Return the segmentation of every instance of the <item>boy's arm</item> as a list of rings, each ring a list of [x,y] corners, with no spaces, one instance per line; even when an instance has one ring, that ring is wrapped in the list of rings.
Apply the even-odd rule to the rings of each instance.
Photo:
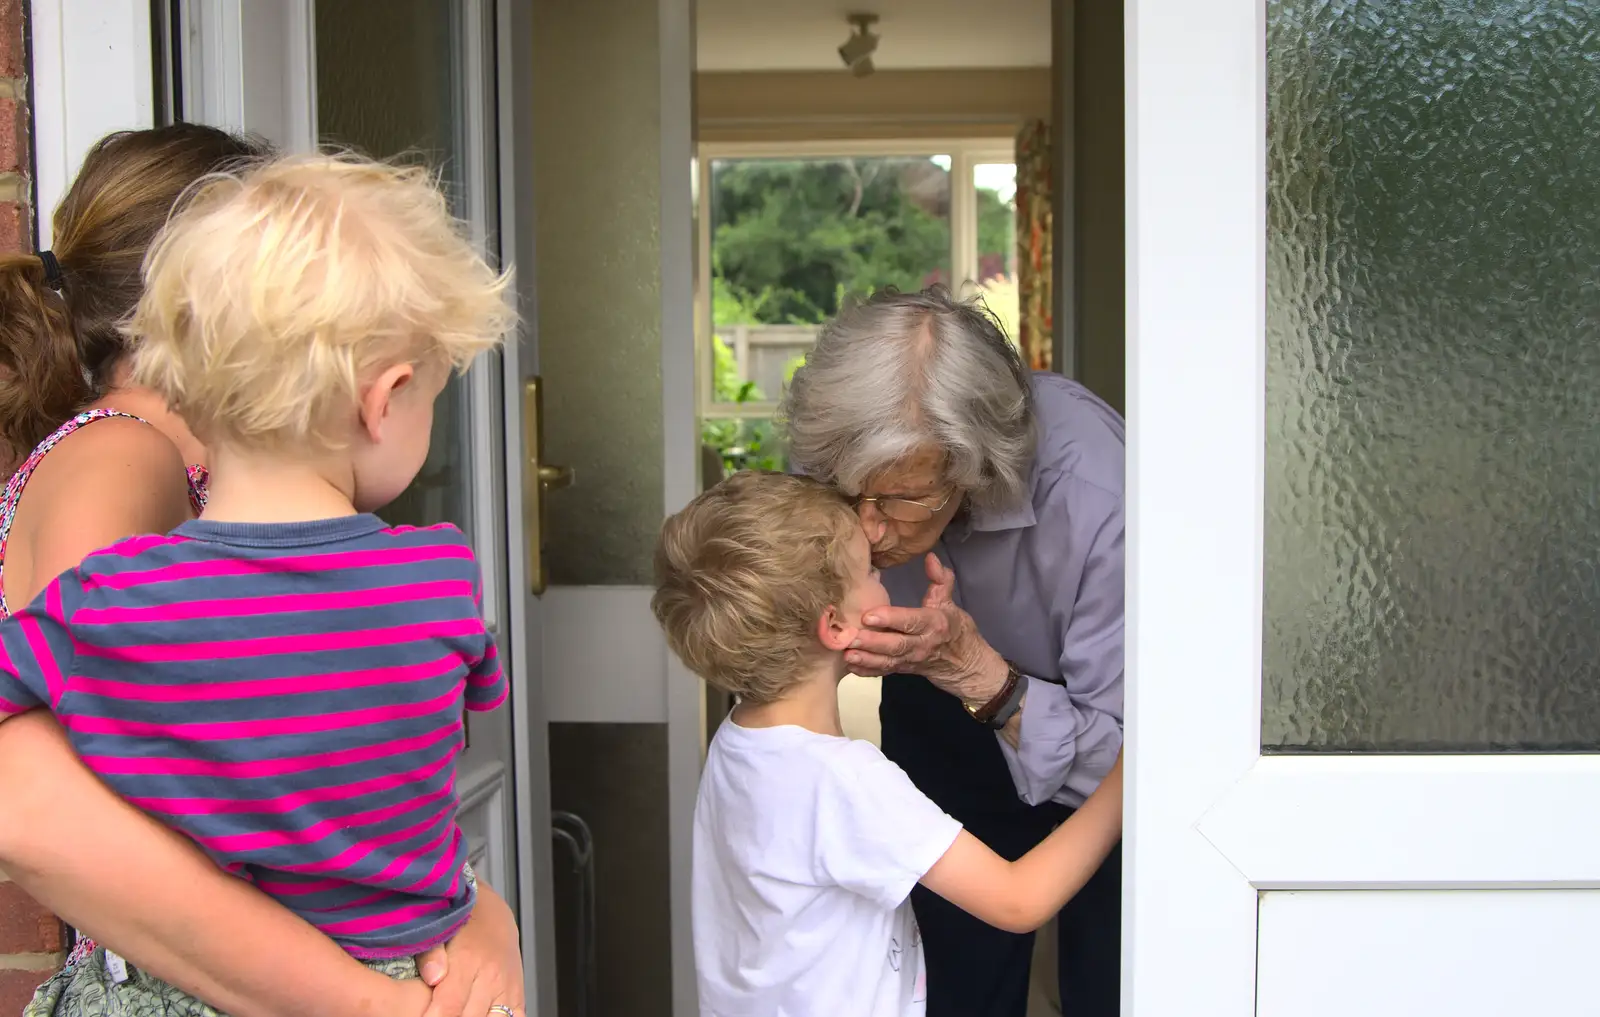
[[[1080,809],[1041,843],[1016,862],[1006,861],[965,830],[920,881],[923,885],[979,919],[1008,932],[1032,932],[1052,918],[1098,869],[1120,838],[1122,825],[1122,761],[1120,753],[1112,770]]]
[[[82,584],[70,571],[54,581],[26,608],[0,622],[0,721],[39,707],[57,709],[74,663],[74,644],[68,621],[82,594]]]
[[[500,663],[496,642],[485,626],[481,634],[482,645],[477,657],[471,664],[466,681],[465,700],[467,709],[477,712],[494,710],[504,702],[508,694],[508,685]],[[482,621],[482,587],[481,568],[473,557],[473,616]]]

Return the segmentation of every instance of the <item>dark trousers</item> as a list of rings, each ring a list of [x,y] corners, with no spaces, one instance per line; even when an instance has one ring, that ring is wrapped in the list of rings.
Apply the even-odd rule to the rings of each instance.
[[[1032,807],[1021,802],[993,733],[973,722],[956,700],[917,676],[896,675],[884,679],[880,713],[883,749],[929,797],[997,853],[1015,861],[1043,839],[1073,811],[1055,803]],[[926,952],[928,975],[928,1017],[1025,1017],[1034,937],[997,930],[919,886],[912,897]],[[1121,851],[1120,846],[1059,915],[1059,978],[1064,1017],[1116,1017],[1120,1012]]]

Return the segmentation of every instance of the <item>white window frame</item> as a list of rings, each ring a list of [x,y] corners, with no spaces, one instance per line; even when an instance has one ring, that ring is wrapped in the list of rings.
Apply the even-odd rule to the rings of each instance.
[[[1600,755],[1262,755],[1261,746],[1265,398],[1265,4],[1260,0],[1127,0],[1128,399],[1128,671],[1124,1012],[1139,1017],[1236,1017],[1256,1012],[1259,894],[1279,889],[1484,889],[1600,887],[1600,812],[1586,805],[1600,799]]]
[[[696,280],[696,382],[697,402],[702,419],[769,419],[779,407],[775,400],[741,403],[714,402],[712,390],[711,251],[710,180],[711,164],[718,159],[806,159],[896,157],[947,155],[951,158],[951,280],[963,288],[978,275],[977,199],[973,182],[975,167],[984,164],[1015,164],[1015,145],[1004,138],[948,139],[905,139],[724,143],[710,143],[698,145],[696,213],[699,276]]]

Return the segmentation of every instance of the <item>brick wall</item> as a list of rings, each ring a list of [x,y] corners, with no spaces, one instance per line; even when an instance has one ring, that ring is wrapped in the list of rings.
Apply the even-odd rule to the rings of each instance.
[[[31,245],[30,210],[31,186],[28,176],[31,160],[27,110],[27,55],[24,43],[26,0],[0,0],[0,251],[26,250]]]
[[[0,0],[0,251],[32,250],[29,171],[31,165],[27,102],[27,55],[24,43],[26,0]],[[18,1014],[35,989],[62,961],[62,926],[56,917],[33,901],[0,870],[0,1017]]]

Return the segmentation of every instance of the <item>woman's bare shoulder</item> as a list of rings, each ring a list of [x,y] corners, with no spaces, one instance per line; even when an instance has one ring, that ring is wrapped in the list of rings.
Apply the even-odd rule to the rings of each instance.
[[[177,447],[159,431],[140,420],[110,418],[93,422],[62,440],[40,463],[28,483],[17,511],[16,525],[32,552],[32,574],[51,577],[76,565],[86,554],[136,534],[168,531],[188,519],[190,512],[185,465]]]

